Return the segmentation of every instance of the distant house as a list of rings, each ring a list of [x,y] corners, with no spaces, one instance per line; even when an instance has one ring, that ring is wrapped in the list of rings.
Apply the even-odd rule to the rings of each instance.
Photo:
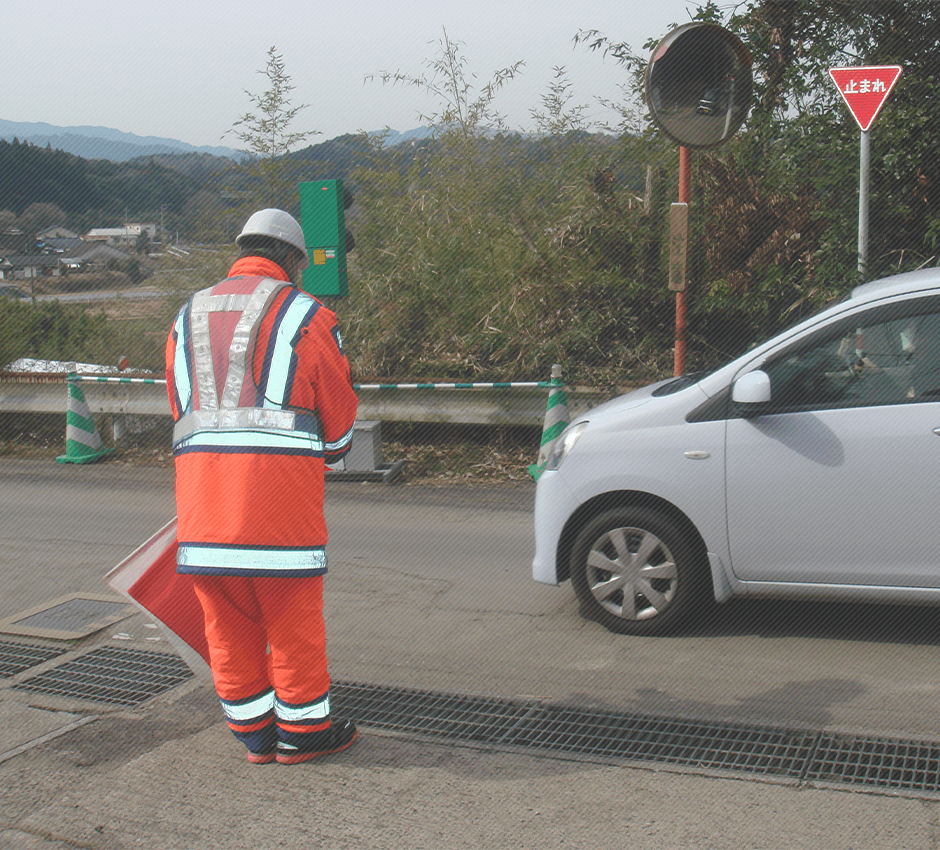
[[[61,277],[73,272],[95,271],[107,269],[131,260],[132,256],[128,253],[101,242],[86,242],[80,238],[63,238],[48,238],[43,245],[43,254],[0,254],[0,279],[15,280],[44,277]]]
[[[54,225],[44,229],[36,234],[36,238],[37,242],[44,242],[50,239],[78,239],[80,235],[60,225]]]
[[[25,254],[29,247],[29,235],[20,229],[14,226],[0,232],[0,254],[7,252],[18,254]]]
[[[93,228],[84,235],[84,240],[90,242],[104,242],[109,245],[120,246],[135,246],[142,233],[146,233],[152,241],[155,237],[158,225],[149,223],[134,223],[115,228]]]
[[[67,267],[59,256],[46,254],[26,255],[11,255],[0,257],[0,279],[9,280],[19,280],[43,277],[56,277],[67,274]]]
[[[105,268],[111,263],[122,263],[131,259],[131,255],[126,252],[100,241],[88,242],[81,238],[48,238],[43,244],[43,253],[56,255],[60,257],[62,263],[71,271],[80,271],[98,268]]]
[[[99,243],[86,243],[63,253],[62,262],[69,264],[79,263],[84,267],[106,268],[110,262],[124,262],[131,259],[131,255],[110,245]]]
[[[45,253],[66,254],[79,253],[93,244],[98,245],[102,243],[88,243],[80,237],[47,237],[36,243],[41,253]]]

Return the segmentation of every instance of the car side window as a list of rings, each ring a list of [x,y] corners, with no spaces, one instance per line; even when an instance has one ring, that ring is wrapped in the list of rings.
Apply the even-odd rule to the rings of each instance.
[[[940,312],[922,317],[905,330],[905,339],[911,375],[911,397],[923,400],[940,400]]]
[[[770,360],[764,368],[771,380],[771,412],[882,405],[940,400],[940,303],[933,297],[869,310],[858,318],[838,321],[805,343]]]

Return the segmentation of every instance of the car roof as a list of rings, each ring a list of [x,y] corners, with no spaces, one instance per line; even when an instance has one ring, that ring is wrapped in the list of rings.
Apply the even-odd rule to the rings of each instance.
[[[913,292],[936,287],[940,288],[940,268],[933,267],[900,274],[859,285],[851,291],[851,300],[883,297],[891,295]]]

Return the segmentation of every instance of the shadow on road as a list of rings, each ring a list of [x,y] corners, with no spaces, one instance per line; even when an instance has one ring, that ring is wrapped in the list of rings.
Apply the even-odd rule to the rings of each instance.
[[[710,606],[695,626],[685,633],[703,636],[719,636],[752,634],[767,638],[788,637],[908,644],[940,645],[940,620],[936,607],[795,601],[735,599],[723,604]]]

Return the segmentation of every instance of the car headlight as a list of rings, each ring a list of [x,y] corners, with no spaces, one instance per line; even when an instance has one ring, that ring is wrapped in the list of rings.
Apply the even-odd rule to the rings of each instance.
[[[575,425],[567,427],[558,437],[552,446],[544,470],[557,470],[585,431],[589,423],[588,421],[581,421]]]

